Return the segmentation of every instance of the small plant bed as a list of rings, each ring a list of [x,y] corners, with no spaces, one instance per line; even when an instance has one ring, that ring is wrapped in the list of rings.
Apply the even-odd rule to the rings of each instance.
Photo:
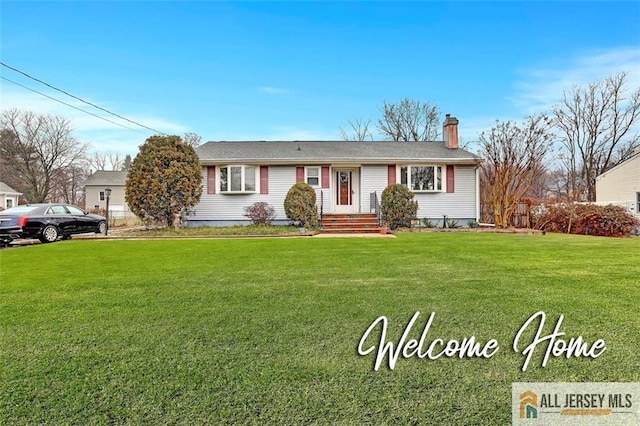
[[[140,229],[134,230],[125,230],[116,234],[121,237],[147,237],[151,238],[156,237],[204,237],[227,236],[269,236],[298,235],[302,234],[298,228],[293,226],[259,225],[236,225],[238,226],[220,227],[190,227],[177,229],[173,228]]]

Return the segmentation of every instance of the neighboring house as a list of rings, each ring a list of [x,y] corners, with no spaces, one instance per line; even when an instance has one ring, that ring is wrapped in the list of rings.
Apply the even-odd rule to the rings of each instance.
[[[204,186],[201,200],[190,215],[189,224],[193,226],[219,226],[249,222],[243,209],[259,201],[269,202],[277,212],[276,220],[281,223],[287,223],[283,205],[287,192],[297,182],[306,182],[316,190],[318,208],[323,214],[340,213],[370,213],[376,210],[375,199],[380,200],[382,192],[389,184],[400,183],[407,185],[414,193],[419,205],[418,218],[430,218],[435,223],[442,222],[444,215],[465,227],[468,221],[478,219],[479,211],[478,166],[480,161],[478,157],[458,147],[457,119],[447,115],[443,131],[445,142],[364,142],[342,141],[297,141],[209,142],[196,149],[203,167]]]
[[[85,205],[87,210],[104,210],[106,207],[106,195],[105,191],[108,187],[112,190],[109,199],[109,217],[128,217],[133,216],[125,200],[125,187],[127,171],[109,171],[99,170],[92,174],[87,180],[85,184]]]
[[[640,216],[640,147],[631,158],[606,172],[600,175],[596,179],[596,203],[601,205],[604,204],[613,204],[625,206],[635,215]]]
[[[0,209],[7,209],[18,205],[19,199],[22,193],[16,191],[3,182],[0,182]]]

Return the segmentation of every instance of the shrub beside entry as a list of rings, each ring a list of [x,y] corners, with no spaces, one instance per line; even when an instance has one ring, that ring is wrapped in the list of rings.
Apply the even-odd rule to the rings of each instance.
[[[309,185],[305,183],[297,183],[291,187],[286,196],[284,203],[284,209],[287,216],[291,220],[301,226],[313,228],[318,226],[318,211],[316,203],[316,194],[314,189]]]
[[[382,220],[387,223],[390,229],[407,228],[411,227],[411,222],[416,216],[418,208],[418,202],[413,200],[414,194],[408,188],[401,184],[393,184],[386,187],[382,194],[381,201],[381,210]]]

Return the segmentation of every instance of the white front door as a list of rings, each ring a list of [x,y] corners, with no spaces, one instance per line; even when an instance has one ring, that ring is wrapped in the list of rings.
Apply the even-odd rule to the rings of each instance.
[[[335,211],[343,213],[354,212],[357,210],[357,191],[358,187],[357,182],[357,174],[355,169],[334,169],[335,189],[336,187],[335,200]]]

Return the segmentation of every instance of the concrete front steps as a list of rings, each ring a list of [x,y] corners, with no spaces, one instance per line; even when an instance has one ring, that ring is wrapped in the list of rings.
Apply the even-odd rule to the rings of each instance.
[[[380,233],[382,232],[375,213],[353,213],[337,214],[324,214],[322,218],[322,226],[319,233]]]

